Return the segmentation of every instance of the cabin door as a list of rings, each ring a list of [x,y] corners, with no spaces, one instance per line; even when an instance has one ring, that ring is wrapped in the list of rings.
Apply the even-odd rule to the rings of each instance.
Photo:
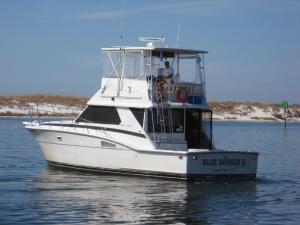
[[[201,119],[201,111],[196,109],[186,109],[186,113],[185,132],[185,136],[187,143],[188,148],[200,148],[200,139],[201,125],[200,127]]]

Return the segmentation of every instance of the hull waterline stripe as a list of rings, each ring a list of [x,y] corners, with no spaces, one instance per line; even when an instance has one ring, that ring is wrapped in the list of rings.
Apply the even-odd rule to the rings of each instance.
[[[113,174],[128,175],[148,177],[163,178],[181,180],[199,180],[206,181],[213,180],[211,181],[242,180],[255,180],[257,174],[217,174],[213,175],[209,174],[185,174],[169,173],[150,171],[146,171],[126,169],[113,169],[97,167],[92,167],[76,165],[63,163],[54,162],[47,160],[48,164],[57,167],[70,169],[75,170],[92,172],[102,174]]]

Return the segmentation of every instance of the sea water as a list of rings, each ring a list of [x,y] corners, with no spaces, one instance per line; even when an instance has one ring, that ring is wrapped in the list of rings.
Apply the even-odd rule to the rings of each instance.
[[[24,119],[0,119],[0,224],[109,224],[113,223],[124,224],[300,224],[300,124],[289,124],[285,130],[282,123],[218,122],[214,122],[214,139],[216,147],[225,149],[248,150],[254,150],[260,152],[258,173],[256,181],[231,182],[193,182],[189,183],[181,181],[112,175],[99,175],[67,171],[48,167],[34,138],[20,125]]]

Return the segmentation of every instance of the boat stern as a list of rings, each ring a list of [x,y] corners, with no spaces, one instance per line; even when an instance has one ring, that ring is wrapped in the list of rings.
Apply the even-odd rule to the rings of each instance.
[[[258,153],[256,152],[229,151],[221,150],[203,151],[199,150],[189,151],[187,162],[187,179],[220,180],[250,180],[256,178],[258,162]]]

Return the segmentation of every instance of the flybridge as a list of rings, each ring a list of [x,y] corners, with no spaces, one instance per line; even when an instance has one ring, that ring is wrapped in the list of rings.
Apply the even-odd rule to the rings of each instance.
[[[124,47],[102,48],[102,59],[101,74],[103,79],[105,79],[103,88],[108,94],[109,84],[112,90],[108,96],[113,96],[113,87],[117,98],[126,95],[128,99],[132,96],[137,97],[133,94],[138,92],[131,84],[128,87],[126,80],[138,80],[144,82],[145,87],[147,87],[151,102],[164,101],[183,103],[202,104],[206,104],[205,87],[204,56],[208,51],[195,50],[179,48],[169,48],[158,46],[158,43],[163,43],[166,38],[151,38],[143,37],[139,39],[147,42],[147,46],[143,47]],[[166,62],[170,68],[171,73],[168,79],[162,80]],[[116,86],[112,85],[113,79],[117,82]],[[130,93],[124,92],[124,90],[130,90]]]
[[[101,49],[102,55],[102,60],[101,72],[102,78],[104,77],[111,78],[123,75],[130,78],[144,77],[146,79],[147,76],[158,75],[159,70],[164,69],[164,62],[169,61],[170,65],[174,70],[174,75],[178,75],[181,79],[185,79],[190,82],[199,82],[200,80],[204,80],[204,56],[207,52],[207,51],[178,48],[148,47],[127,47],[118,48],[120,47],[104,48]]]

